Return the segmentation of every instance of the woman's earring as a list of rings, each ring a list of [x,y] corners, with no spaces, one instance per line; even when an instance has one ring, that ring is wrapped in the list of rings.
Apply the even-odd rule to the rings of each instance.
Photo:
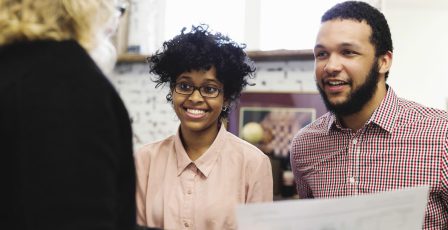
[[[223,106],[222,110],[223,112],[227,112],[229,110],[229,106],[227,105],[225,106]]]
[[[172,103],[173,99],[173,96],[171,91],[166,95],[166,99],[167,101]]]

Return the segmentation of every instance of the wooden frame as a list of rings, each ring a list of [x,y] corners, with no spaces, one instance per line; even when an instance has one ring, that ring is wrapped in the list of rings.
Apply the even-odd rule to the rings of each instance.
[[[271,51],[247,51],[248,56],[254,61],[277,61],[298,60],[314,60],[314,55],[312,50],[273,50]],[[135,54],[127,53],[129,54],[121,54],[118,58],[118,62],[139,62],[144,63],[149,55]]]
[[[262,150],[269,154],[272,154],[277,157],[288,157],[287,149],[291,140],[298,130],[327,112],[320,95],[317,93],[295,93],[261,92],[246,92],[241,95],[239,102],[234,107],[229,116],[228,130],[238,136],[243,137],[242,133],[242,129],[248,122],[257,122],[265,128],[269,126],[273,135],[278,136],[277,141],[274,136],[275,146],[274,150],[271,148],[262,149],[266,146],[261,146]],[[268,153],[272,150],[272,153]]]

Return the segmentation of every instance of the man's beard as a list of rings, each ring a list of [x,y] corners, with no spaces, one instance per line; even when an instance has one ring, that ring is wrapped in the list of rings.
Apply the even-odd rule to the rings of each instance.
[[[371,100],[377,89],[377,84],[379,81],[379,74],[378,69],[377,60],[376,58],[368,74],[365,82],[357,89],[350,93],[350,94],[346,101],[339,104],[332,104],[329,100],[323,89],[317,83],[317,87],[328,110],[332,112],[338,116],[345,116],[354,114],[358,112]]]

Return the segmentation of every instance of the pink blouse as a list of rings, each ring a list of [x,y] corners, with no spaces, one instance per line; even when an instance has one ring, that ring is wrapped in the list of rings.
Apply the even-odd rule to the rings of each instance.
[[[266,202],[273,200],[273,182],[271,165],[268,157],[256,147],[230,133],[222,126],[215,140],[208,150],[199,158],[195,161],[190,160],[181,142],[179,133],[164,140],[143,146],[135,155],[137,175],[137,220],[138,224],[151,227],[157,227],[167,229],[202,229],[206,230],[219,229],[236,229],[235,206],[240,203]]]

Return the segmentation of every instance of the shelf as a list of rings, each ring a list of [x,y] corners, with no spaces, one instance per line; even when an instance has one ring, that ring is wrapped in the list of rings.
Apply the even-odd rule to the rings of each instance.
[[[134,54],[130,54],[130,53],[128,54],[123,54],[118,56],[117,62],[120,63],[146,63],[146,59],[147,59],[149,55]]]
[[[269,51],[247,51],[248,55],[252,60],[257,61],[278,61],[299,60],[314,60],[314,55],[312,50],[273,50]]]
[[[248,51],[248,56],[254,61],[279,61],[300,60],[314,60],[313,50],[273,50],[271,51]],[[149,55],[133,54],[122,54],[124,55],[119,55],[118,60],[119,63],[146,63],[146,60]]]

